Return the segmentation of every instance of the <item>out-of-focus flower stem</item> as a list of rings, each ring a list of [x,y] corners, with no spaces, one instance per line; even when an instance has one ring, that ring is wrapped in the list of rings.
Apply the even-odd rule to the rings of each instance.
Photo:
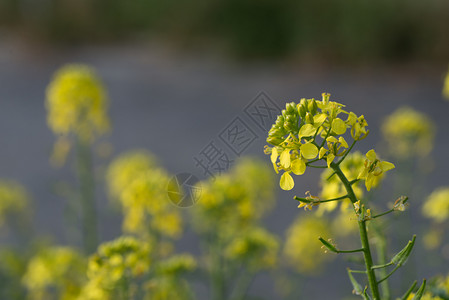
[[[368,238],[366,227],[366,219],[358,220],[359,231],[362,245],[365,263],[369,286],[374,300],[381,300],[377,282],[376,276],[374,270],[372,269],[373,261]],[[338,164],[334,163],[329,164],[339,178],[347,191],[348,197],[354,205],[358,201],[352,188],[351,184],[345,175],[341,170]]]
[[[77,166],[80,194],[81,208],[82,228],[82,232],[84,249],[87,254],[91,254],[95,252],[98,245],[97,218],[95,195],[95,182],[92,165],[92,159],[90,145],[88,142],[78,139],[76,145],[77,149]]]

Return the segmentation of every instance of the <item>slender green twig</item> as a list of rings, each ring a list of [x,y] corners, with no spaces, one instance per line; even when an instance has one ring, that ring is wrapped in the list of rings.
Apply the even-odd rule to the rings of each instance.
[[[389,277],[395,273],[395,271],[401,267],[401,265],[397,265],[388,275],[381,279],[382,280],[377,281],[378,284],[384,281],[389,278]]]
[[[396,210],[394,209],[395,208],[391,209],[383,213],[373,216],[372,215],[372,219],[373,219],[383,216],[392,212]]]

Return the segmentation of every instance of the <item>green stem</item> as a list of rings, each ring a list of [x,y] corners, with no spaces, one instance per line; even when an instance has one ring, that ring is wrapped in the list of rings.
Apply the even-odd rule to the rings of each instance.
[[[368,238],[366,227],[366,220],[359,220],[358,222],[361,241],[364,257],[369,286],[374,300],[380,300],[380,295],[376,278],[375,272],[372,268],[373,264],[373,261],[369,243]],[[339,178],[344,186],[352,203],[354,204],[358,201],[352,188],[351,184],[341,170],[338,163],[331,163],[331,167]]]
[[[387,263],[387,244],[381,228],[375,228],[374,231],[377,237],[375,244],[378,256],[378,260],[380,265],[371,267],[374,269],[379,268],[379,276],[383,277],[387,277],[387,271],[386,267],[393,265],[392,262]],[[388,281],[385,281],[379,284],[382,292],[382,299],[389,300],[390,298],[390,287]]]
[[[92,165],[92,159],[89,144],[78,139],[77,144],[77,167],[81,200],[80,198],[81,205],[82,231],[84,248],[86,253],[90,254],[96,251],[98,242],[97,225],[97,218],[95,196],[95,186]]]

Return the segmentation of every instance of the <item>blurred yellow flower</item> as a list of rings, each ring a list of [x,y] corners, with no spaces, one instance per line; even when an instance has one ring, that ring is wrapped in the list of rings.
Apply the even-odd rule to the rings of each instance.
[[[64,66],[56,72],[46,91],[46,106],[48,113],[47,121],[50,128],[55,134],[62,135],[74,134],[84,141],[89,141],[94,137],[105,133],[109,128],[109,121],[107,115],[107,98],[103,87],[94,70],[88,66],[84,65],[71,64]]]
[[[449,70],[448,73],[447,73],[444,81],[443,90],[442,92],[444,97],[449,100]]]
[[[409,107],[401,107],[385,119],[384,123],[382,125],[382,133],[389,146],[390,152],[392,155],[398,158],[406,158],[416,156],[427,156],[433,148],[434,144],[435,128],[434,122],[426,115]]]
[[[82,286],[86,280],[85,271],[86,273],[86,263],[83,257],[76,251],[68,247],[53,247],[44,249],[36,255],[29,261],[27,269],[22,279],[23,283],[29,292],[28,299],[33,300],[48,300],[50,299],[73,300],[77,299]]]
[[[323,267],[325,263],[333,259],[335,255],[328,253],[324,253],[321,242],[317,239],[320,237],[326,239],[330,236],[329,229],[329,225],[324,219],[309,215],[310,216],[301,216],[291,225],[287,232],[287,237],[284,248],[284,254],[289,265],[299,271],[299,272],[313,274],[318,273]]]
[[[171,203],[167,195],[167,185],[169,181],[169,175],[165,170],[158,166],[154,157],[146,151],[131,151],[120,156],[111,163],[107,172],[107,185],[112,199],[118,200],[122,207],[124,216],[123,223],[123,228],[126,232],[147,235],[155,234],[173,238],[179,237],[182,231],[182,217],[178,208]]]
[[[442,187],[437,189],[429,195],[424,204],[422,208],[422,211],[425,216],[434,220],[435,221],[440,223],[443,222],[449,218],[449,187]]]
[[[10,214],[19,213],[25,211],[29,202],[29,197],[24,187],[18,183],[10,180],[0,180],[0,227],[3,225],[7,218]]]
[[[279,247],[279,242],[276,236],[275,236],[264,229],[259,227],[252,227],[237,235],[228,245],[225,250],[225,254],[232,260],[237,260],[241,262],[245,262],[245,265],[253,271],[257,271],[262,269],[271,268],[275,266],[277,262],[277,258]]]
[[[274,200],[274,186],[271,173],[269,167],[257,160],[248,158],[239,160],[236,164],[229,172],[217,176],[213,179],[199,183],[201,190],[201,197],[195,206],[190,211],[193,215],[193,221],[196,229],[201,232],[207,231],[212,232],[222,231],[221,227],[226,227],[226,231],[240,230],[241,226],[245,226],[260,219],[267,210],[272,207]]]
[[[133,293],[136,289],[135,280],[142,277],[149,271],[150,265],[150,254],[151,248],[149,244],[132,237],[125,236],[100,245],[97,252],[89,260],[87,274],[89,280],[82,290],[78,300],[104,300],[127,299],[133,298]]]
[[[133,150],[120,155],[110,163],[106,175],[109,193],[112,198],[119,198],[126,187],[137,177],[142,173],[157,165],[155,157],[152,154],[145,150]]]

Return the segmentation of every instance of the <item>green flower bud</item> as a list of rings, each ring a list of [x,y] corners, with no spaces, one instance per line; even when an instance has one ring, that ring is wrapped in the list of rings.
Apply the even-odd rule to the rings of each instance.
[[[282,127],[284,122],[285,122],[285,120],[283,116],[281,115],[279,115],[276,120],[275,125],[279,127]]]
[[[283,142],[285,140],[281,137],[277,136],[267,136],[269,137],[265,140],[270,144],[276,146],[277,146]]]
[[[306,109],[305,105],[301,104],[299,106],[299,114],[301,118],[301,119],[305,119],[305,118],[307,111],[307,107]]]
[[[307,112],[306,114],[305,121],[306,119],[306,123],[311,124],[313,125],[314,123],[313,115],[311,113]]]
[[[283,117],[285,118],[287,116],[287,112],[284,108],[281,112]]]
[[[308,105],[308,109],[311,114],[314,115],[316,114],[318,110],[318,106],[315,100],[316,99],[311,99],[310,101],[309,99]]]
[[[286,108],[287,114],[296,114],[298,113],[296,109],[296,104],[293,102],[286,104]]]

